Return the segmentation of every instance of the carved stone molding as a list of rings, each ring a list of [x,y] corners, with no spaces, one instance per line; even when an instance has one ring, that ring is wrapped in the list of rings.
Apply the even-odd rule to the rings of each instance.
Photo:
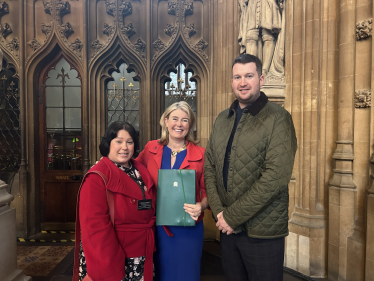
[[[48,15],[52,15],[53,5],[52,7],[52,2],[44,0],[42,1],[45,13],[50,14]]]
[[[180,8],[179,4],[176,2],[168,2],[168,14],[176,16],[175,23],[174,27],[167,23],[167,28],[163,30],[165,33],[170,36],[170,38],[166,44],[159,39],[152,43],[155,51],[152,58],[151,63],[153,65],[157,59],[157,58],[161,56],[175,40],[177,36],[180,26],[180,20],[181,20],[179,16],[180,14],[179,10]]]
[[[124,0],[122,0],[122,2],[119,6],[118,8],[120,16],[122,19],[127,16],[132,14],[132,7],[131,2],[124,2]]]
[[[111,16],[115,17],[116,13],[116,7],[114,2],[105,1],[107,2],[105,2],[106,10],[107,14],[111,15]]]
[[[371,107],[371,90],[360,90],[355,92],[354,103],[355,101],[355,108],[364,108]]]
[[[265,82],[265,84],[283,84],[281,85],[285,84],[285,76],[274,75],[274,74],[270,72],[266,75],[265,79],[266,77]]]
[[[1,35],[0,37],[0,45],[2,46],[9,51],[9,52],[14,58],[18,63],[19,61],[19,41],[17,38],[13,38],[11,42],[7,42]]]
[[[193,41],[192,43],[191,37],[196,34],[194,23],[193,23],[188,26],[186,24],[186,16],[194,14],[193,13],[193,2],[189,3],[183,2],[183,10],[181,14],[182,19],[181,19],[183,34],[184,37],[191,48],[198,52],[198,53],[206,62],[210,61],[208,56],[205,52],[205,50],[208,46],[208,42],[206,42],[202,37],[195,45]]]
[[[103,32],[104,34],[110,37],[114,32],[115,28],[115,27],[110,25],[106,23],[104,23],[104,27]]]
[[[98,39],[97,39],[95,40],[94,41],[90,43],[90,46],[97,51],[103,48],[103,43],[102,45]]]
[[[103,33],[108,36],[106,42],[101,42],[97,39],[90,43],[90,45],[95,51],[91,53],[89,60],[89,64],[107,47],[112,40],[114,36],[116,33],[117,25],[114,25],[112,26],[106,23],[104,23],[104,26]]]
[[[10,42],[6,45],[10,51],[19,51],[19,40],[17,38],[13,38],[11,42]]]
[[[32,48],[34,52],[39,48],[40,48],[42,44],[41,43],[38,39],[34,38],[33,40],[28,42],[27,44]]]
[[[46,36],[48,38],[52,31],[52,25],[48,25],[44,23],[42,23],[42,31]]]
[[[81,52],[83,48],[83,43],[78,37],[74,42],[70,44],[70,49],[74,51],[73,52],[77,54],[78,52],[80,55],[79,54],[80,59],[82,57],[80,53],[81,53]]]
[[[71,11],[71,7],[69,2],[68,1],[56,0],[46,1],[48,0],[43,0],[43,5],[45,13],[51,15],[53,19],[57,21],[61,21],[61,18],[65,15],[69,14]]]
[[[143,54],[145,53],[146,45],[146,43],[140,38],[136,41],[138,42],[134,44],[136,51]]]
[[[7,23],[3,23],[5,24],[0,25],[0,31],[1,35],[5,38],[10,34],[12,33],[12,30],[9,24]]]
[[[62,2],[61,0],[57,0],[60,2],[57,2],[56,7],[56,17],[60,18],[64,16],[65,15],[70,14],[71,10],[71,7],[69,2],[68,1]]]
[[[195,48],[195,49],[202,53],[203,53],[206,48],[208,47],[208,43],[205,40],[201,39],[196,43]]]
[[[122,33],[127,35],[128,39],[129,38],[136,33],[136,32],[135,28],[134,28],[132,23],[127,24],[129,25],[121,25],[120,29]]]
[[[178,3],[174,2],[168,2],[168,14],[172,15],[176,15],[177,7]]]
[[[196,29],[195,31],[194,23],[190,24],[190,25],[185,27],[185,29],[189,37],[191,37],[196,34]]]
[[[187,2],[183,3],[184,7],[184,14],[185,16],[192,15],[194,10],[193,3],[194,2],[189,3],[185,3]]]
[[[372,18],[370,18],[356,24],[356,40],[362,40],[368,38],[372,36]]]
[[[66,24],[62,24],[59,29],[62,35],[63,34],[67,39],[72,33],[73,35],[74,31],[70,23],[68,21]]]
[[[165,29],[164,30],[165,34],[169,35],[167,36],[171,36],[177,31],[177,27],[170,24],[167,24],[167,28]]]
[[[0,4],[0,17],[1,17],[6,14],[9,14],[9,8],[8,4],[4,1],[1,1]]]
[[[162,40],[158,39],[154,42],[152,43],[154,44],[152,44],[157,54],[158,53],[159,53],[163,51],[164,49],[165,51],[165,45]]]

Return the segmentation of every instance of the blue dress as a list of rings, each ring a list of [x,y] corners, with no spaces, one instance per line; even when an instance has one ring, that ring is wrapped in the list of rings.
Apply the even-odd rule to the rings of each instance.
[[[155,276],[154,280],[159,281],[200,281],[200,267],[202,252],[204,231],[203,227],[203,223],[201,220],[195,227],[169,226],[170,231],[174,236],[169,237],[162,226],[157,226],[156,231],[156,251],[154,256],[155,272]],[[164,145],[162,160],[161,169],[171,169],[171,149]],[[178,170],[187,154],[187,149],[177,154],[173,168]]]

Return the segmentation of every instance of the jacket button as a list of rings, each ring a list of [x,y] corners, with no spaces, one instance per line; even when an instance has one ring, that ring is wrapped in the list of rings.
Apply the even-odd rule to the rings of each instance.
[[[230,171],[234,170],[232,169],[234,168],[230,167]]]
[[[134,203],[135,205],[136,201],[135,199],[131,199],[130,201],[133,205]]]
[[[237,148],[234,146],[231,148],[234,150]]]
[[[241,128],[240,127],[236,130],[241,131]]]

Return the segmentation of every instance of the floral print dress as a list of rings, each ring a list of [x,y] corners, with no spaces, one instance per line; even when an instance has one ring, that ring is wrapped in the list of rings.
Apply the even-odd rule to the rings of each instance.
[[[120,281],[143,281],[144,276],[144,270],[145,256],[140,256],[142,257],[125,258],[125,268],[126,276]],[[123,171],[132,179],[142,188],[147,192],[147,188],[144,183],[138,170],[129,162],[130,166],[129,168],[124,167],[116,163],[114,163],[119,169]],[[80,244],[79,261],[80,259],[79,270],[79,281],[82,281],[87,274],[86,261],[83,249],[82,242]],[[153,276],[155,276],[154,269],[153,270]]]

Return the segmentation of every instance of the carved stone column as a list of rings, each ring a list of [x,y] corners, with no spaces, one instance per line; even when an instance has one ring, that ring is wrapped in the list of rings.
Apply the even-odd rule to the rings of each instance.
[[[338,49],[339,47],[338,72],[337,137],[335,152],[332,157],[335,161],[334,172],[329,184],[329,226],[328,249],[328,277],[332,280],[346,280],[347,274],[347,238],[352,233],[354,224],[355,198],[356,194],[355,185],[353,181],[353,117],[354,106],[353,102],[355,66],[355,31],[356,5],[355,1],[344,0],[340,0],[338,10],[339,16]]]
[[[16,213],[15,209],[9,207],[9,203],[15,198],[6,191],[8,185],[4,182],[0,180],[0,242],[0,280],[5,281],[21,281],[31,280],[31,278],[24,275],[22,269],[17,269],[17,264],[16,233]]]
[[[235,98],[231,88],[232,66],[232,62],[235,57],[239,55],[239,46],[237,43],[237,38],[239,30],[239,8],[237,0],[228,0],[224,1],[218,0],[212,0],[210,6],[211,19],[210,26],[210,30],[212,46],[212,57],[210,66],[211,72],[211,79],[209,79],[209,89],[213,90],[206,96],[205,100],[212,103],[212,110],[209,114],[209,118],[204,126],[204,131],[211,132],[214,121],[219,113],[230,106]],[[211,211],[205,209],[204,226],[205,233],[204,237],[219,240],[219,232],[212,218]]]
[[[319,0],[307,0],[299,2],[286,1],[287,16],[286,21],[287,25],[286,50],[290,50],[286,54],[286,89],[285,106],[292,114],[298,141],[298,150],[296,156],[293,173],[295,180],[289,184],[290,204],[294,204],[289,223],[290,234],[287,238],[286,253],[286,266],[311,277],[326,277],[327,273],[326,239],[327,227],[327,200],[326,191],[329,179],[332,172],[330,164],[334,146],[334,127],[335,115],[334,110],[337,87],[336,79],[337,75],[336,62],[338,54],[336,37],[337,29],[337,13],[338,1],[327,1],[322,6]]]
[[[374,279],[374,220],[374,107],[371,101],[370,116],[370,152],[371,156],[370,161],[370,178],[365,195],[366,199],[365,205],[366,209],[366,234],[366,244],[365,277],[365,281],[373,281]],[[372,58],[371,63],[371,69],[374,69],[374,44],[371,44],[371,54]],[[374,85],[374,74],[372,71],[371,80],[371,98],[373,93]],[[371,11],[374,16],[374,6],[373,4]]]
[[[370,89],[372,82],[371,80],[372,64],[370,59],[372,51],[372,41],[367,39],[372,35],[365,33],[371,28],[372,6],[372,2],[358,0],[357,4],[356,29],[355,82],[354,105],[354,145],[353,180],[356,186],[356,193],[354,205],[354,228],[352,233],[347,240],[347,264],[348,264],[346,280],[358,281],[365,280],[365,225],[364,221],[365,213],[365,193],[369,186],[370,177],[369,170],[367,167],[370,160],[370,129],[370,107],[367,101],[371,93]]]
[[[365,272],[365,281],[374,281],[374,234],[373,236],[374,230],[374,153],[371,159],[371,186],[367,193],[366,202],[367,211],[366,218],[366,251]],[[372,129],[374,124],[372,120]],[[370,135],[373,136],[373,130]],[[373,137],[372,140],[373,142]]]

